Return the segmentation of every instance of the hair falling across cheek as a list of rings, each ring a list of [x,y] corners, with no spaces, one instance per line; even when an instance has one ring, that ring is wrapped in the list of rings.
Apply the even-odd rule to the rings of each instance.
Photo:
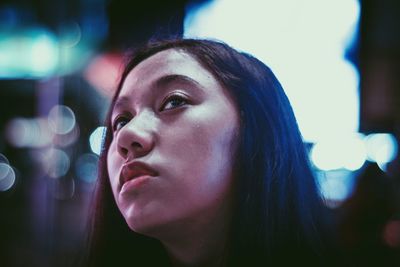
[[[106,166],[108,181],[111,187],[111,189],[115,198],[116,201],[117,199],[117,190],[119,182],[119,178],[118,180],[120,169],[120,163],[118,163],[117,159],[121,157],[118,151],[116,140],[115,138],[112,138],[109,145],[108,149],[104,151],[106,158]]]

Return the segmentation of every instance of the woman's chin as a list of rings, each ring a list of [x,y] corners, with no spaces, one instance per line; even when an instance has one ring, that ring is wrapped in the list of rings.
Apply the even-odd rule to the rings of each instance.
[[[133,231],[140,234],[156,238],[163,227],[162,226],[160,219],[154,218],[153,219],[151,215],[139,214],[130,214],[127,216],[125,216],[125,220],[129,228]]]

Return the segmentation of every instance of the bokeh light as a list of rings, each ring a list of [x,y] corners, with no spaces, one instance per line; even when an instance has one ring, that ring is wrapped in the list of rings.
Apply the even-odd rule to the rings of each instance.
[[[49,130],[48,125],[46,120],[42,118],[36,118],[30,119],[17,117],[9,121],[6,126],[5,135],[8,142],[12,145],[18,148],[22,148],[26,147],[37,148],[46,146],[50,144],[52,140],[53,135]]]
[[[365,144],[363,140],[363,136],[364,135],[361,134],[357,135],[350,136],[346,139],[344,139],[342,145],[345,149],[342,154],[341,156],[343,161],[343,167],[348,170],[353,171],[355,171],[361,168],[364,164],[367,158],[367,156]]]
[[[60,37],[61,35],[60,41],[60,45],[64,47],[72,47],[77,45],[80,41],[82,36],[81,29],[81,28],[77,22],[72,21],[70,22],[64,23],[60,28]]]
[[[397,155],[398,151],[398,146],[397,142],[395,138],[392,134],[384,133],[379,133],[375,134],[371,134],[365,137],[365,141],[367,152],[367,157],[369,161],[376,162],[381,169],[385,171],[386,169],[386,164],[394,160]]]
[[[1,162],[0,163],[0,191],[4,192],[12,188],[15,183],[16,179],[16,176],[14,171],[12,167],[8,164]]]
[[[78,141],[80,134],[80,129],[77,123],[75,126],[72,130],[65,134],[58,134],[54,135],[53,142],[53,144],[58,146],[59,147],[67,147],[73,144]]]
[[[63,105],[55,105],[50,111],[48,115],[48,119],[49,125],[53,132],[57,134],[66,134],[70,132],[75,126],[76,122],[75,115],[71,108],[67,106]]]
[[[111,98],[116,88],[121,74],[123,63],[123,59],[122,55],[109,53],[107,54],[102,54],[97,56],[91,60],[84,73],[86,80],[96,89],[102,94]]]
[[[9,33],[0,33],[0,78],[42,77],[46,77],[55,73],[57,69],[59,61],[59,53],[58,42],[54,35],[45,29],[36,28],[32,28],[24,31],[16,31],[11,34]]]
[[[355,177],[354,172],[349,171],[344,169],[330,171],[326,172],[322,171],[317,172],[317,182],[319,189],[319,191],[325,201],[327,206],[331,208],[335,208],[339,206],[343,201],[349,197],[353,190],[355,183]]]
[[[79,179],[88,183],[92,183],[96,181],[98,173],[98,161],[99,159],[97,155],[87,153],[89,154],[84,154],[79,157],[76,162],[75,167],[75,171],[76,175]]]
[[[4,155],[0,153],[0,163],[2,163],[9,164],[9,162],[8,158]]]
[[[100,155],[102,147],[103,141],[104,135],[105,137],[106,127],[102,126],[98,127],[92,132],[92,133],[89,138],[90,147],[94,154]]]
[[[307,142],[313,143],[321,139],[332,139],[338,134],[358,132],[359,116],[359,96],[358,91],[359,75],[356,69],[345,57],[345,51],[354,38],[356,32],[360,14],[360,3],[356,0],[321,1],[317,0],[306,0],[302,1],[284,0],[279,1],[265,0],[232,1],[227,0],[214,0],[202,5],[193,5],[188,7],[184,27],[184,34],[188,37],[205,37],[223,40],[236,48],[249,52],[267,64],[276,74],[291,102],[303,136]]]
[[[43,154],[42,163],[45,171],[47,175],[53,178],[59,178],[65,175],[68,171],[70,167],[70,159],[68,155],[62,150],[55,148],[50,148]]]
[[[52,73],[56,69],[58,62],[58,54],[59,54],[57,45],[58,45],[54,37],[48,33],[43,33],[36,35],[31,44],[31,54],[30,61],[31,59],[32,72],[37,75],[42,75]]]
[[[312,148],[310,153],[312,162],[318,169],[326,171],[341,169],[342,168],[353,171],[357,170],[362,167],[366,160],[366,150],[365,145],[363,141],[363,135],[358,134],[356,135],[347,135],[335,138],[337,139],[322,140],[314,144]]]

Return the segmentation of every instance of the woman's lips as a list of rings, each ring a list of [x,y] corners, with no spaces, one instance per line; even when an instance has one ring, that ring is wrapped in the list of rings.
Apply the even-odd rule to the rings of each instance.
[[[150,167],[150,166],[143,162],[137,161],[133,161],[127,163],[123,165],[119,181],[119,187],[121,188],[126,182],[142,176],[158,176],[158,173]]]

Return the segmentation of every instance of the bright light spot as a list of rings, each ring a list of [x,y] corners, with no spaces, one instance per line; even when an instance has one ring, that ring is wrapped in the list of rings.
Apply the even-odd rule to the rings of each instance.
[[[313,163],[318,169],[327,171],[337,169],[343,167],[341,160],[342,151],[338,145],[332,142],[328,141],[321,141],[313,145],[311,152],[311,158]]]
[[[343,141],[343,147],[345,150],[342,155],[343,163],[344,168],[349,169],[347,170],[354,171],[360,169],[364,164],[367,158],[365,145],[362,139],[362,135],[358,135],[360,136],[354,136],[347,139]]]
[[[59,149],[54,148],[50,148],[43,156],[42,163],[45,171],[50,177],[54,178],[58,178],[65,175],[68,171],[70,167],[70,159],[68,155],[63,151]]]
[[[52,129],[54,133],[59,134],[66,134],[68,133],[75,127],[76,121],[74,112],[68,107],[63,105],[55,105],[50,111],[48,115],[48,120],[50,128]]]
[[[88,183],[92,183],[96,181],[98,173],[98,161],[99,159],[97,155],[93,154],[83,154],[83,155],[79,157],[76,163],[75,168],[76,174],[78,178]]]
[[[49,131],[47,122],[42,118],[27,119],[25,118],[15,118],[7,123],[6,128],[6,138],[10,144],[16,147],[21,148],[28,147],[37,148],[46,146],[50,144],[52,139],[52,133]]]
[[[343,168],[353,171],[358,169],[362,167],[366,159],[366,151],[365,146],[362,140],[362,135],[350,135],[338,137],[334,139],[324,140],[319,141],[312,147],[311,152],[311,159],[313,163],[318,169],[327,171],[340,169]]]
[[[105,137],[106,127],[100,126],[102,127],[97,127],[92,133],[89,138],[90,147],[94,154],[100,155],[102,149],[103,139]]]
[[[253,0],[243,1],[215,0],[201,6],[189,6],[184,24],[184,33],[186,37],[203,37],[220,39],[237,48],[251,53],[269,65],[281,82],[293,106],[302,134],[306,141],[313,143],[323,138],[328,139],[342,133],[353,133],[358,131],[359,103],[358,90],[359,76],[355,68],[344,59],[344,52],[348,44],[353,38],[359,18],[360,10],[359,1],[344,0],[332,1],[306,0],[302,1],[288,0],[275,1],[271,0]]]
[[[120,76],[122,68],[123,60],[122,56],[118,54],[103,54],[98,56],[93,59],[85,70],[84,75],[87,81],[96,89],[101,93],[106,96],[111,97],[113,94],[117,86],[118,80]]]
[[[44,74],[49,74],[55,70],[57,66],[58,62],[58,45],[55,40],[50,34],[43,33],[36,36],[33,40],[31,46],[31,64],[33,73],[35,73],[39,75]]]
[[[0,162],[0,180],[4,178],[8,175],[10,168],[9,164],[4,163]]]
[[[398,150],[398,146],[395,138],[393,135],[385,133],[381,133],[377,134],[371,134],[366,137],[365,140],[367,151],[368,160],[379,163],[377,165],[387,163],[393,160],[397,156]]]
[[[330,201],[334,201],[334,203],[341,202],[347,198],[348,198],[352,191],[354,187],[354,173],[343,169],[341,170],[325,172],[317,172],[317,180],[319,188],[321,194],[326,200]]]
[[[53,140],[53,144],[58,146],[61,147],[66,147],[71,145],[75,143],[78,139],[80,135],[80,130],[78,124],[75,124],[75,126],[72,130],[65,134],[59,134],[54,136]]]
[[[0,78],[7,78],[46,77],[55,73],[59,66],[59,46],[56,37],[50,32],[41,28],[32,28],[22,31],[16,31],[12,33],[0,33]]]
[[[15,173],[12,167],[9,165],[5,163],[0,162],[0,191],[4,192],[5,191],[9,190],[15,183],[15,177],[16,179]]]
[[[17,118],[12,120],[7,124],[6,129],[6,137],[9,142],[14,146],[19,148],[29,146],[27,145],[31,142],[30,138],[30,134],[35,134],[31,132],[29,120],[21,118]]]

